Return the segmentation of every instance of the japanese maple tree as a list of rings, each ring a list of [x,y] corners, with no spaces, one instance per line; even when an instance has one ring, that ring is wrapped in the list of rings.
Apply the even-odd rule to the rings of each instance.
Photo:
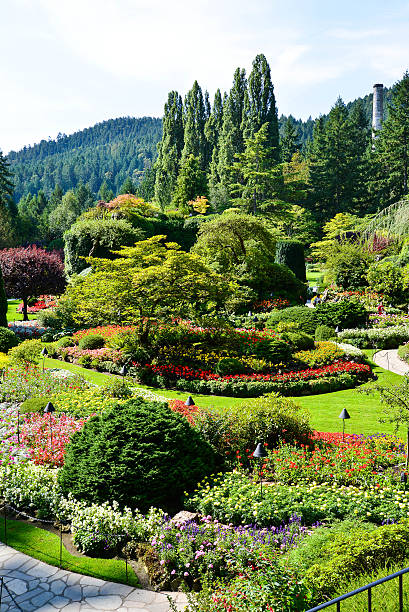
[[[22,299],[24,320],[28,320],[27,308],[29,299],[44,294],[58,295],[64,290],[66,283],[64,272],[64,266],[60,255],[57,251],[49,252],[32,244],[27,247],[19,247],[0,250],[0,261],[6,294],[13,297]]]

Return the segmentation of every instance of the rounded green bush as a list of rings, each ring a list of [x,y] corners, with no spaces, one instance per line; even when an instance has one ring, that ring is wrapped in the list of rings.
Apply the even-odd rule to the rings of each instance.
[[[223,358],[217,363],[215,370],[216,373],[223,376],[226,375],[232,375],[242,373],[246,370],[240,360],[233,358]]]
[[[75,343],[72,337],[66,336],[65,336],[61,338],[56,343],[58,348],[62,348],[71,347],[75,345]]]
[[[122,507],[126,505],[144,512],[152,506],[159,506],[166,510],[173,511],[180,507],[184,491],[192,489],[200,479],[214,471],[217,456],[210,445],[201,438],[184,417],[173,412],[164,404],[144,401],[140,397],[115,405],[90,419],[81,431],[74,434],[66,449],[65,462],[59,473],[59,482],[64,495],[71,493],[76,499],[99,503],[116,500]]]
[[[314,335],[316,327],[318,326],[319,322],[316,309],[309,308],[304,306],[296,306],[280,310],[275,310],[270,313],[270,316],[266,324],[266,328],[275,328],[279,322],[293,322],[298,324],[300,329],[307,334]]]
[[[364,326],[368,318],[368,312],[362,303],[355,299],[348,298],[350,299],[344,299],[338,302],[325,302],[318,305],[315,309],[317,317],[318,323],[322,325],[333,326],[339,326],[346,329]]]
[[[289,331],[280,335],[283,339],[288,341],[294,351],[307,350],[313,349],[315,345],[313,336],[303,332],[299,331]]]
[[[18,345],[9,350],[9,356],[14,364],[36,364],[40,360],[41,356],[42,345],[40,339],[32,339],[28,340],[25,340]]]
[[[334,329],[326,325],[321,325],[316,328],[315,335],[315,339],[318,341],[323,341],[330,340],[336,338],[336,334]]]
[[[288,241],[278,241],[276,245],[276,249],[275,262],[279,264],[286,265],[302,283],[306,282],[306,270],[304,248],[300,242],[287,240]]]
[[[18,345],[19,340],[16,334],[12,331],[4,327],[0,327],[0,352],[6,353],[12,348]]]
[[[85,336],[80,340],[79,345],[80,350],[90,350],[99,349],[105,346],[105,340],[102,335],[95,334]]]
[[[30,397],[23,402],[20,407],[20,414],[32,413],[36,412],[43,413],[46,406],[50,399],[46,397]]]

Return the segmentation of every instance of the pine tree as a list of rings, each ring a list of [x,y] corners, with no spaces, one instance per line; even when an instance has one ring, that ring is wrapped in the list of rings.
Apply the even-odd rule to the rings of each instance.
[[[299,134],[296,126],[292,117],[290,115],[284,125],[283,135],[280,143],[281,149],[281,155],[282,161],[286,162],[290,162],[294,154],[295,153],[300,150],[301,145],[299,139]]]
[[[213,108],[213,111],[206,122],[205,127],[205,135],[211,151],[211,159],[209,167],[209,186],[211,187],[219,182],[218,168],[219,150],[219,141],[221,134],[223,119],[223,102],[220,89],[216,91]]]
[[[200,158],[189,155],[182,164],[173,197],[172,204],[185,215],[189,213],[188,202],[194,200],[198,197],[207,195],[207,186],[205,173],[201,168]]]
[[[13,199],[13,191],[14,187],[12,179],[12,174],[9,163],[7,159],[0,150],[0,206],[6,209],[10,213],[15,216],[16,212],[16,208]]]
[[[85,211],[94,206],[94,196],[91,190],[88,185],[84,185],[81,181],[74,191],[77,199],[79,208],[81,212]]]
[[[384,206],[398,200],[409,193],[409,73],[405,72],[401,80],[394,87],[388,115],[382,126],[381,130],[377,135],[374,144],[374,156],[376,175],[374,189],[378,192],[381,203]]]
[[[163,209],[170,204],[172,196],[176,183],[179,170],[180,162],[183,146],[184,133],[183,122],[183,106],[181,96],[175,91],[171,91],[168,95],[168,99],[164,107],[163,130],[163,134],[162,139],[158,146],[158,158],[155,164],[155,178],[154,197],[159,206]]]
[[[119,194],[136,194],[136,188],[131,178],[128,176],[125,180],[120,188]]]
[[[351,164],[350,167],[350,180],[353,184],[353,207],[354,213],[363,215],[368,213],[369,199],[369,183],[371,172],[370,156],[371,148],[371,131],[368,120],[362,100],[358,100],[349,115],[350,133],[351,140],[350,145]]]
[[[264,124],[268,124],[267,140],[270,151],[271,160],[277,163],[280,162],[278,120],[277,111],[273,85],[271,79],[270,68],[266,58],[263,54],[258,54],[253,62],[252,70],[249,76],[248,83],[248,90],[245,99],[243,115],[243,130],[245,138],[249,138],[259,131]]]
[[[101,185],[100,189],[99,190],[99,197],[106,202],[110,201],[114,198],[114,194],[112,190],[108,185],[106,178]]]

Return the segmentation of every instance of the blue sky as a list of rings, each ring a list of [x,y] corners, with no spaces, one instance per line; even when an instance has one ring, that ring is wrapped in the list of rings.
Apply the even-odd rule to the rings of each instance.
[[[305,118],[327,112],[338,96],[348,101],[371,91],[373,83],[381,82],[390,87],[409,67],[409,1],[327,0],[103,0],[1,0],[0,37],[0,84],[0,148],[5,152],[55,136],[60,132],[71,133],[107,119],[122,116],[161,116],[167,92],[174,88],[184,95],[195,79],[213,95],[216,88],[229,90],[236,66],[244,67],[249,73],[254,56],[262,51],[270,63],[279,112]]]

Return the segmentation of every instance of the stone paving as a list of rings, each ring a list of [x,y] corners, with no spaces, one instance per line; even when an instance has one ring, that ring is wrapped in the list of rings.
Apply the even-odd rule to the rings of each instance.
[[[0,608],[1,612],[22,610],[24,612],[54,612],[59,609],[68,612],[97,612],[107,611],[130,612],[143,611],[148,612],[167,612],[171,609],[166,594],[139,589],[121,584],[109,582],[56,568],[28,556],[0,543],[0,574],[4,579],[4,583],[19,607],[14,604],[6,589],[4,589]],[[176,609],[180,611],[185,610],[186,596],[182,593],[169,593],[176,605]]]
[[[406,375],[409,371],[409,365],[398,357],[398,349],[391,349],[389,350],[382,350],[375,353],[373,360],[377,365],[392,372],[401,375]]]

